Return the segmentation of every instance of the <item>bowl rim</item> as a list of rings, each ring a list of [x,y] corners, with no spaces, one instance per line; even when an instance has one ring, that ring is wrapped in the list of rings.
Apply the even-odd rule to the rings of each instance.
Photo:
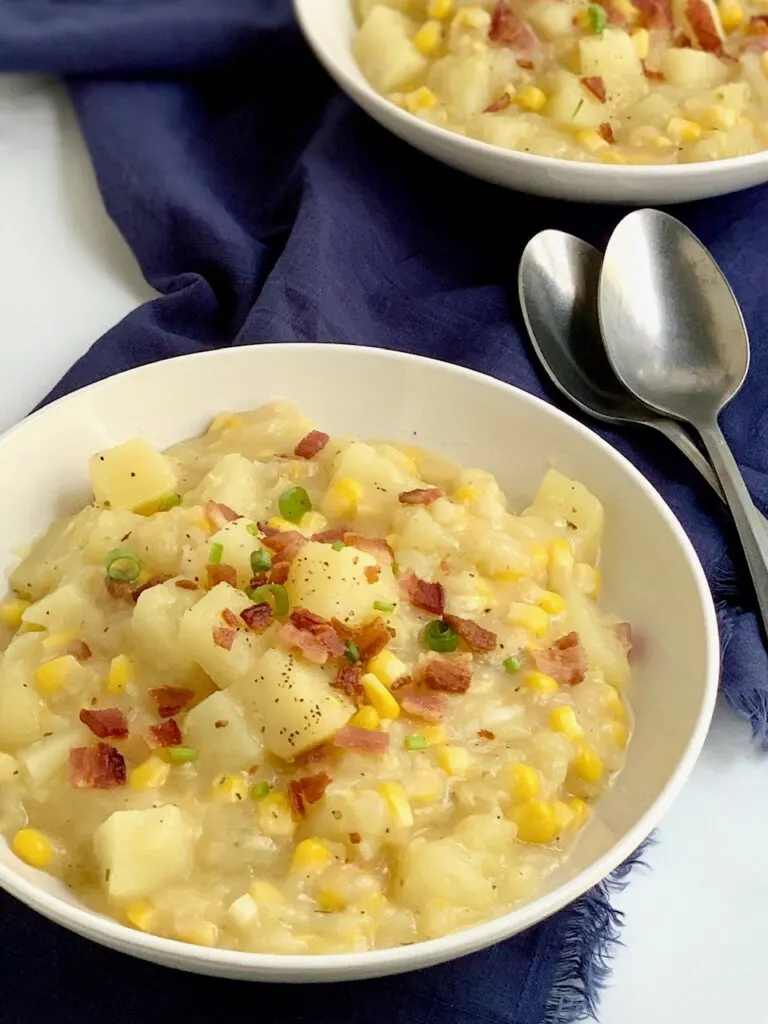
[[[243,350],[264,351],[290,349],[296,358],[309,351],[363,362],[371,356],[400,363],[420,363],[446,374],[501,391],[511,400],[555,418],[566,431],[574,432],[601,450],[645,493],[672,533],[692,575],[703,616],[706,642],[704,686],[699,711],[686,747],[666,786],[627,833],[598,859],[559,887],[505,914],[442,937],[402,946],[349,954],[276,954],[203,947],[135,930],[84,905],[75,906],[41,888],[0,862],[0,887],[36,911],[79,934],[138,957],[204,971],[215,968],[214,973],[253,974],[266,980],[332,980],[340,975],[368,977],[416,969],[427,964],[443,962],[492,945],[547,919],[604,879],[639,847],[676,799],[696,763],[708,731],[718,691],[720,652],[717,618],[707,580],[692,543],[664,499],[630,461],[595,432],[555,406],[507,382],[466,367],[414,354],[372,346],[333,342],[259,342],[171,357],[112,375],[70,393],[41,408],[0,434],[0,453],[31,425],[49,419],[54,420],[62,404],[85,400],[96,392],[125,387],[126,381],[136,386],[163,367],[166,373],[191,362],[234,361],[244,358]]]
[[[359,79],[348,72],[337,60],[332,51],[322,45],[312,30],[309,10],[316,0],[292,0],[294,10],[301,32],[317,58],[326,70],[346,92],[354,97],[363,97],[383,113],[405,128],[411,128],[436,141],[451,140],[449,144],[478,156],[528,167],[555,171],[559,174],[566,170],[594,173],[596,177],[657,180],[680,177],[704,178],[726,176],[730,168],[748,169],[768,163],[768,149],[756,153],[710,161],[701,161],[663,165],[639,164],[622,165],[570,160],[560,157],[551,157],[512,150],[453,132],[448,129],[420,119],[402,110],[373,89],[361,72]],[[340,3],[350,4],[352,0],[336,0]]]

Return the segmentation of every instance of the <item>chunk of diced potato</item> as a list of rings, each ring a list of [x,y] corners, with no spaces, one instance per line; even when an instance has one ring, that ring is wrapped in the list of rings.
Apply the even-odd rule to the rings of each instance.
[[[0,661],[0,745],[13,749],[26,746],[39,739],[45,730],[46,710],[33,682],[33,676],[40,657],[40,637],[35,634],[23,634],[16,637],[5,652]]]
[[[229,691],[216,691],[188,712],[184,727],[185,744],[198,749],[197,770],[214,774],[242,771],[260,763],[262,752],[260,740],[246,721],[242,706]]]
[[[289,761],[302,752],[328,740],[348,721],[354,710],[351,705],[335,696],[329,688],[328,678],[321,668],[273,647],[262,655],[249,679],[240,681],[233,686],[233,693],[242,703],[248,713],[255,715],[264,727],[263,740],[269,751]]]
[[[400,462],[377,451],[370,445],[360,442],[351,442],[335,459],[327,493],[320,505],[320,511],[330,518],[335,516],[335,509],[328,504],[333,498],[335,485],[341,480],[352,480],[361,486],[362,493],[357,502],[357,514],[361,516],[374,515],[393,507],[400,492],[422,486],[418,478],[411,475]]]
[[[550,40],[554,40],[575,34],[574,16],[576,12],[575,5],[561,0],[538,0],[526,11],[526,18],[539,35]]]
[[[414,46],[412,39],[417,26],[410,18],[390,7],[375,5],[367,16],[352,44],[353,53],[363,73],[376,90],[382,93],[388,93],[419,77],[427,69],[427,61]]]
[[[593,34],[582,37],[579,41],[581,75],[605,77],[614,76],[622,77],[626,76],[643,77],[643,71],[629,34],[621,29],[608,28],[598,35]]]
[[[533,514],[552,519],[561,519],[573,524],[577,528],[568,536],[577,560],[595,564],[598,556],[602,537],[604,514],[601,502],[582,484],[565,476],[555,469],[550,469],[545,475],[529,511]]]
[[[460,122],[480,113],[494,100],[494,79],[490,52],[484,52],[463,56],[448,55],[435,62],[429,70],[427,83],[445,105],[450,117]]]
[[[398,598],[396,582],[389,566],[380,567],[374,556],[348,545],[338,551],[326,543],[308,542],[294,559],[285,585],[292,605],[305,608],[328,619],[337,618],[346,623],[357,625],[374,616],[373,602],[395,602]],[[374,570],[374,575],[377,568],[381,568],[378,577],[372,584],[365,574],[366,569]]]
[[[687,48],[671,48],[664,51],[661,58],[661,69],[670,85],[702,88],[713,87],[725,83],[728,77],[728,70],[725,64],[713,53]]]
[[[83,726],[77,726],[40,739],[24,750],[17,754],[18,761],[29,777],[33,786],[43,785],[54,775],[64,769],[68,762],[70,749],[81,746],[88,742],[89,733]]]
[[[223,627],[222,611],[228,609],[237,615],[253,603],[245,594],[226,583],[219,583],[182,616],[179,629],[179,641],[183,654],[202,667],[219,687],[227,687],[238,679],[251,674],[259,651],[263,645],[264,639],[242,630],[238,632],[231,649],[227,650],[214,642],[214,628]]]
[[[477,910],[486,910],[493,905],[495,898],[492,882],[484,877],[470,851],[455,839],[445,838],[429,841],[423,838],[416,838],[406,847],[402,854],[400,864],[400,879],[402,883],[398,893],[405,904],[416,910],[424,908],[428,901],[437,898],[449,904],[467,907]]]
[[[81,559],[83,550],[99,512],[89,505],[74,517],[55,521],[41,538],[36,541],[28,555],[23,559],[10,575],[10,583],[15,592],[33,601],[37,601],[51,591],[60,581],[72,561]]]
[[[253,530],[255,525],[253,521],[244,517],[228,523],[224,527],[211,536],[208,549],[217,544],[221,545],[222,551],[221,562],[234,567],[237,572],[239,586],[244,587],[254,574],[251,565],[251,556],[254,551],[262,549],[263,545],[248,529]]]
[[[200,600],[202,592],[179,588],[171,581],[149,588],[140,595],[132,614],[132,631],[138,652],[149,661],[186,679],[193,667],[193,660],[187,645],[179,641],[180,626],[183,615]]]
[[[228,506],[240,515],[249,517],[253,520],[261,518],[267,513],[268,505],[261,472],[250,460],[237,453],[231,453],[222,457],[213,467],[196,488],[186,493],[183,500],[184,506],[203,505],[209,500],[219,502]]]
[[[600,668],[604,674],[605,681],[618,689],[625,688],[629,678],[629,665],[626,653],[614,631],[607,626],[599,609],[593,601],[580,592],[574,584],[567,587],[564,594],[566,610],[565,614],[564,629],[578,631],[580,641],[586,652],[590,668]]]
[[[516,150],[525,146],[536,130],[533,123],[516,116],[507,116],[503,114],[482,113],[470,120],[467,129],[468,133],[471,137],[490,144]]]
[[[143,810],[114,811],[94,832],[94,851],[105,878],[107,891],[111,898],[119,901],[148,896],[170,884],[182,883],[192,869],[195,837],[194,831],[179,808],[173,805],[164,805]]]
[[[61,586],[42,599],[29,606],[22,615],[22,622],[28,625],[36,625],[51,630],[73,631],[79,632],[94,615],[92,604],[77,584],[68,583]]]
[[[579,77],[567,71],[562,70],[557,72],[553,78],[553,88],[546,105],[543,110],[543,114],[562,125],[573,127],[595,127],[606,119],[604,104],[600,103],[594,95],[582,85]]]
[[[96,454],[90,459],[89,468],[94,497],[97,503],[113,507],[134,510],[155,504],[175,491],[178,482],[176,473],[170,461],[142,438],[136,438]]]

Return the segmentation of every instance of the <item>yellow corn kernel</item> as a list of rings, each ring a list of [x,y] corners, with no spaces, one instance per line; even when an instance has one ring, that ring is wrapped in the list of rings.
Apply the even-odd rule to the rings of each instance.
[[[383,683],[372,673],[365,673],[362,677],[361,682],[367,699],[382,719],[396,719],[400,713],[400,707],[398,703]]]
[[[554,693],[558,691],[559,687],[557,681],[552,677],[536,670],[527,671],[523,676],[523,681],[530,690],[541,693]]]
[[[538,636],[544,635],[548,629],[549,618],[545,611],[538,607],[518,602],[512,602],[507,612],[507,621],[510,625],[525,629]]]
[[[585,782],[593,784],[599,782],[603,774],[603,762],[599,755],[592,746],[583,743],[571,764],[571,768],[576,775]]]
[[[106,683],[106,690],[111,694],[119,694],[123,692],[132,678],[133,674],[132,664],[126,655],[121,654],[112,659],[108,672]]]
[[[310,535],[321,532],[327,528],[328,524],[328,520],[320,513],[314,510],[306,513],[302,516],[299,525],[302,530]]]
[[[254,900],[258,903],[265,904],[273,904],[285,902],[285,897],[274,884],[266,880],[260,879],[256,879],[249,885],[249,893]]]
[[[364,494],[364,487],[360,482],[352,478],[342,478],[331,485],[324,499],[323,504],[326,513],[333,517],[339,518],[356,513],[358,505]]]
[[[573,708],[567,704],[551,709],[548,720],[549,726],[553,731],[563,734],[570,739],[577,739],[583,735],[583,730],[581,726],[578,722]]]
[[[478,494],[476,487],[470,484],[459,487],[454,493],[453,500],[462,503],[468,503],[476,499]]]
[[[585,801],[577,797],[571,797],[566,802],[573,816],[572,826],[576,830],[580,829],[587,821],[589,817],[589,806]]]
[[[547,569],[548,575],[548,585],[550,589],[559,592],[568,584],[574,572],[575,562],[573,555],[567,541],[560,539],[556,539],[550,544]]]
[[[125,913],[126,920],[134,927],[142,931],[147,932],[151,931],[156,918],[156,910],[153,904],[147,900],[138,900],[127,907]]]
[[[576,132],[575,141],[581,146],[589,152],[594,152],[607,146],[608,142],[594,129],[583,129]]]
[[[13,852],[22,860],[30,866],[40,869],[47,867],[52,861],[54,854],[54,848],[49,839],[39,830],[32,828],[24,828],[14,834],[11,845]]]
[[[78,634],[73,630],[59,631],[48,635],[42,642],[42,649],[48,654],[63,649],[70,643],[77,638]]]
[[[529,553],[531,560],[532,573],[537,576],[545,572],[548,564],[549,554],[545,545],[539,543],[535,543],[529,546]]]
[[[602,579],[600,571],[587,563],[580,562],[575,564],[574,573],[574,580],[578,589],[587,596],[593,598],[597,598],[600,592],[602,583]]]
[[[436,755],[438,764],[447,775],[455,777],[465,777],[470,765],[470,758],[469,753],[466,748],[460,746],[450,745],[443,745],[437,749]]]
[[[730,0],[720,0],[718,6],[721,23],[725,32],[730,33],[740,26],[744,22],[745,13],[741,5]]]
[[[421,772],[414,778],[407,781],[407,795],[411,803],[417,806],[424,806],[432,803],[441,798],[444,791],[444,783],[436,769],[429,772]]]
[[[162,787],[167,780],[171,769],[170,764],[153,755],[129,773],[128,782],[131,788],[137,791],[143,791]]]
[[[563,598],[558,594],[552,591],[544,590],[536,598],[536,605],[550,615],[559,615],[563,613],[565,609],[565,603]]]
[[[546,103],[547,99],[546,95],[540,88],[533,86],[526,86],[518,92],[515,98],[515,103],[525,110],[533,112],[541,110]]]
[[[578,28],[587,29],[590,27],[590,18],[587,9],[582,9],[573,17],[573,22]]]
[[[628,745],[630,733],[627,723],[622,721],[614,721],[609,724],[606,729],[606,734],[609,741],[619,749],[625,749]]]
[[[223,412],[216,416],[208,428],[208,433],[216,433],[227,429],[238,428],[242,426],[243,422],[241,417],[231,413]]]
[[[337,891],[332,889],[321,890],[316,899],[316,903],[319,911],[325,913],[339,912],[345,909],[346,905],[345,901]]]
[[[309,838],[302,841],[297,845],[292,859],[291,868],[294,872],[301,872],[312,871],[325,868],[331,863],[332,857],[328,846],[323,840],[315,838]]]
[[[191,944],[209,947],[215,947],[218,941],[219,931],[217,926],[211,922],[204,921],[193,923],[178,929],[175,936],[181,941]]]
[[[492,573],[492,578],[500,582],[513,582],[520,579],[525,576],[525,572],[522,568],[516,569],[509,568],[496,571]]]
[[[699,120],[702,127],[709,129],[726,130],[734,126],[737,122],[738,116],[734,109],[721,104],[717,104],[707,108],[699,115]]]
[[[259,823],[262,832],[271,837],[284,837],[292,835],[296,827],[293,818],[289,801],[284,793],[270,793],[258,802]]]
[[[621,696],[614,687],[610,686],[603,690],[602,701],[606,708],[616,717],[620,720],[625,720],[626,716],[626,708]]]
[[[388,901],[382,892],[376,892],[366,899],[357,904],[357,909],[367,914],[377,914],[386,907],[388,906]]]
[[[425,86],[421,87],[406,94],[405,99],[406,108],[410,113],[415,114],[433,109],[437,103],[437,98],[433,91]]]
[[[295,531],[297,525],[281,517],[273,517],[268,520],[268,525],[274,529],[283,532]]]
[[[374,731],[379,729],[381,722],[379,714],[373,706],[366,705],[355,712],[349,721],[348,725],[368,730]]]
[[[401,677],[408,674],[408,667],[389,651],[385,649],[371,659],[366,666],[368,672],[373,673],[388,689]]]
[[[211,788],[210,795],[216,802],[225,803],[236,803],[245,800],[248,795],[248,785],[243,775],[231,774],[225,774],[218,777],[214,782]]]
[[[413,825],[413,813],[406,793],[402,785],[398,782],[382,782],[378,788],[380,793],[385,799],[399,824],[409,827]]]
[[[447,733],[445,727],[441,724],[427,725],[422,729],[421,733],[425,738],[427,742],[427,746],[432,746],[444,743],[447,739]]]
[[[39,690],[48,695],[58,692],[65,684],[67,679],[78,664],[75,658],[69,654],[44,663],[38,667],[35,673],[35,681]]]
[[[508,809],[508,816],[517,826],[517,838],[522,842],[538,844],[548,844],[553,840],[557,832],[557,823],[555,810],[552,804],[545,801],[535,799]]]
[[[635,21],[639,13],[638,9],[628,0],[614,0],[613,7],[629,22]]]
[[[649,33],[647,29],[643,28],[637,28],[631,34],[631,39],[635,53],[638,59],[643,60],[647,59],[649,54]]]
[[[13,629],[18,629],[21,624],[23,614],[30,605],[30,602],[19,598],[13,598],[0,604],[0,621],[6,626]]]
[[[453,14],[455,8],[455,4],[454,0],[429,0],[427,7],[427,16],[432,19],[445,20]]]
[[[666,128],[666,132],[668,136],[674,143],[691,142],[697,141],[701,134],[702,129],[696,122],[686,119],[678,117],[672,117],[668,122]]]
[[[599,156],[600,162],[607,164],[618,165],[623,165],[627,163],[627,159],[614,148],[609,146],[604,150],[600,151]]]
[[[430,56],[435,53],[441,44],[442,40],[442,28],[438,20],[428,20],[415,33],[412,41],[415,48],[424,56]]]
[[[531,766],[519,762],[505,765],[502,769],[501,775],[502,783],[512,799],[516,803],[521,803],[538,797],[541,789],[541,780],[539,772]]]

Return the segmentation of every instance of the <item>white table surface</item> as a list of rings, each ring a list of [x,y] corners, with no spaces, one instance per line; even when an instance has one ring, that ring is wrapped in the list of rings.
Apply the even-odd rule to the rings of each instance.
[[[599,1024],[760,1024],[766,1020],[768,929],[768,759],[750,747],[748,727],[725,707],[719,707],[699,765],[659,832],[660,842],[648,855],[652,871],[637,870],[628,889],[614,904],[625,912],[624,947],[616,952],[612,979],[602,1001]],[[125,244],[105,213],[77,125],[62,89],[48,80],[0,77],[0,429],[4,429],[26,413],[95,339],[152,294]]]

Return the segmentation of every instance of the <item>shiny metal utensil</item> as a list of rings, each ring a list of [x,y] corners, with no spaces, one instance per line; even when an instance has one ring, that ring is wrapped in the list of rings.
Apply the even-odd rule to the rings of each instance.
[[[582,239],[558,230],[545,230],[534,236],[524,249],[518,272],[519,297],[526,326],[535,351],[555,386],[581,410],[605,422],[638,424],[654,428],[673,442],[724,500],[724,495],[709,463],[696,446],[686,429],[677,421],[662,417],[638,400],[619,381],[608,359],[601,339],[597,305],[598,286],[602,261],[600,252]]]
[[[740,389],[749,367],[749,341],[739,306],[725,278],[709,252],[681,222],[664,212],[649,209],[634,211],[620,222],[606,247],[599,284],[598,312],[606,350],[618,378],[636,397],[661,413],[690,423],[700,434],[724,491],[745,552],[765,629],[768,635],[768,536],[719,425],[719,413]]]

